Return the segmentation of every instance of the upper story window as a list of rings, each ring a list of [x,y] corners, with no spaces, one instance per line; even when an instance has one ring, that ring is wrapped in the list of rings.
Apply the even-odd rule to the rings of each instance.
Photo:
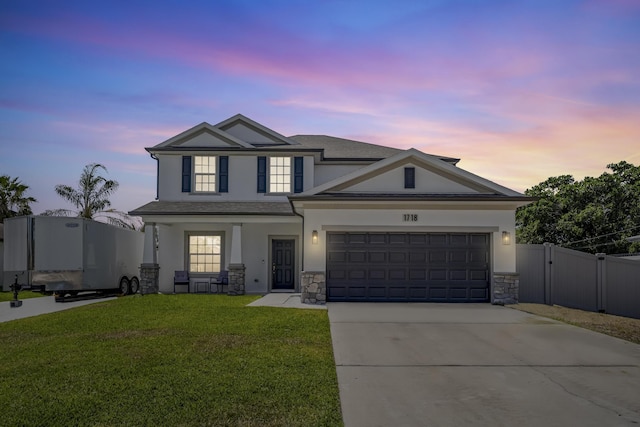
[[[262,156],[257,157],[257,193],[272,193],[276,194],[289,193],[299,193],[303,191],[304,187],[304,157],[284,157],[276,156],[272,157]]]
[[[291,157],[269,157],[269,193],[291,193]]]
[[[228,156],[182,156],[182,192],[192,192],[213,193],[215,192],[224,193],[228,192],[229,184],[229,160]]]
[[[194,192],[216,192],[216,162],[217,158],[214,156],[194,156]]]

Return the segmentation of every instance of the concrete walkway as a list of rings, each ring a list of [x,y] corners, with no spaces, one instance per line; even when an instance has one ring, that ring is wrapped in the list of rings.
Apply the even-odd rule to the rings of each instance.
[[[371,426],[463,426],[471,425],[494,426],[619,426],[640,424],[640,346],[608,336],[508,308],[483,304],[404,304],[328,303],[328,309],[345,427]]]
[[[32,298],[21,300],[23,303],[21,307],[11,308],[9,302],[0,302],[0,322],[4,322],[60,311],[65,310],[84,305],[107,301],[115,298],[113,297],[79,301],[55,303],[55,297],[51,296],[44,297]]]
[[[285,293],[270,293],[265,295],[261,298],[247,305],[250,306],[265,306],[287,308],[312,309],[318,309],[327,310],[327,305],[317,305],[305,304],[301,302],[300,295],[299,293]]]

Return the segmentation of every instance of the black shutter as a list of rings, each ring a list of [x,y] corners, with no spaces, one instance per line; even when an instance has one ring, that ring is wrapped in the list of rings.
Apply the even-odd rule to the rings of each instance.
[[[228,192],[228,177],[229,161],[228,156],[220,156],[219,159],[218,176],[219,186],[218,190],[220,193],[224,193]]]
[[[303,157],[294,157],[294,193],[301,193],[303,190]]]
[[[266,156],[259,156],[257,159],[257,193],[266,193],[266,174],[267,170],[266,165]]]
[[[408,168],[404,168],[404,172],[405,176],[404,175],[405,183],[404,188],[408,189],[412,189],[415,188],[415,168],[411,167],[406,167]]]
[[[191,164],[192,166],[191,156],[182,156],[182,192],[191,192]]]

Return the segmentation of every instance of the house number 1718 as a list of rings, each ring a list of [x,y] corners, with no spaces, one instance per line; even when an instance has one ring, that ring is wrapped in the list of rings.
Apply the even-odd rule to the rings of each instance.
[[[416,214],[403,214],[403,221],[406,222],[417,222],[418,220],[418,215]]]

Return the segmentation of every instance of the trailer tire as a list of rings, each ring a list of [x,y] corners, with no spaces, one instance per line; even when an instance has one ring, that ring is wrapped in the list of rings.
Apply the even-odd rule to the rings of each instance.
[[[128,278],[126,277],[122,277],[119,284],[119,290],[122,295],[128,295],[129,293],[130,282]]]
[[[135,276],[131,278],[130,283],[130,293],[133,294],[137,294],[139,291],[140,286],[139,279]]]

